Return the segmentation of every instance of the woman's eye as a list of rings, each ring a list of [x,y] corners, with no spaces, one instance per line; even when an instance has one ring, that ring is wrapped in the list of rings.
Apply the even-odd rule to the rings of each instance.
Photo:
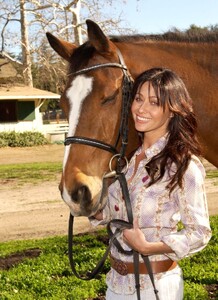
[[[139,97],[135,97],[134,101],[135,100],[137,102],[139,102],[143,100]]]
[[[149,100],[150,104],[155,106],[156,104],[158,107],[159,103],[159,102],[157,98],[155,97],[151,97]]]

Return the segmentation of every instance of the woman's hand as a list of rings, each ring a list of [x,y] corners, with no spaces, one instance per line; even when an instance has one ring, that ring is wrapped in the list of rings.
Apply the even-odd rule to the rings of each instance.
[[[134,219],[133,224],[133,228],[131,229],[125,229],[123,232],[124,241],[133,249],[140,253],[144,255],[148,255],[150,250],[150,243],[146,241],[144,234],[139,227],[138,220],[139,219]]]
[[[97,211],[95,215],[91,216],[94,218],[98,220],[99,221],[103,220],[103,212],[104,211],[101,210]]]
[[[144,234],[140,228],[139,227],[138,221],[136,218],[133,223],[133,228],[131,229],[125,229],[123,232],[124,241],[133,249],[141,254],[146,255],[163,254],[167,253],[171,253],[173,252],[171,248],[167,245],[161,241],[157,242],[148,242],[145,238]]]

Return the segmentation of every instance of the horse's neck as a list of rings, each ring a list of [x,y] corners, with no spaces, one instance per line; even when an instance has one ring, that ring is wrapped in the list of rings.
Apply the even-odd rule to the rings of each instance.
[[[115,43],[122,53],[126,64],[128,67],[130,72],[134,78],[139,74],[146,69],[158,66],[162,66],[170,68],[181,74],[186,73],[186,71],[192,68],[197,66],[204,70],[208,70],[212,75],[217,76],[215,73],[218,68],[217,56],[218,50],[218,43],[207,43],[163,42],[154,42],[142,41],[144,42],[134,43],[129,42],[121,43],[122,42]]]
[[[126,64],[133,78],[134,78],[147,69],[154,67],[165,67],[173,70],[183,79],[193,100],[195,101],[194,106],[195,111],[199,118],[203,118],[205,110],[207,110],[207,103],[206,99],[212,104],[217,112],[218,104],[216,96],[218,92],[214,89],[217,85],[217,76],[218,64],[217,59],[218,47],[218,43],[205,43],[207,44],[197,43],[167,42],[149,42],[144,41],[140,43],[115,43],[120,50],[124,58]],[[205,89],[205,83],[207,83],[207,89]],[[208,96],[208,89],[210,90],[210,94]],[[198,83],[202,81],[202,85]]]

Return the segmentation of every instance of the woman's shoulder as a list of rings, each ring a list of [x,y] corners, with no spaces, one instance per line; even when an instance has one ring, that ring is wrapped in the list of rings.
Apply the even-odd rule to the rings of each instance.
[[[189,177],[190,176],[194,176],[196,178],[205,178],[206,174],[204,166],[200,158],[194,155],[192,155],[190,160],[189,164],[185,173],[185,175]]]

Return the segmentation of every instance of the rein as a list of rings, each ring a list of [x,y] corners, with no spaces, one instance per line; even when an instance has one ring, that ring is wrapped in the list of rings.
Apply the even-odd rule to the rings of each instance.
[[[139,253],[134,250],[127,251],[121,246],[117,239],[124,229],[129,229],[133,227],[133,214],[125,175],[122,170],[122,160],[126,159],[125,152],[128,141],[128,119],[130,107],[132,82],[133,82],[131,75],[129,74],[126,66],[125,66],[123,58],[119,50],[117,48],[120,63],[109,63],[96,65],[78,71],[72,74],[75,75],[80,75],[99,68],[110,67],[117,67],[122,69],[124,74],[122,89],[122,98],[121,121],[118,136],[114,147],[104,142],[90,138],[74,136],[66,138],[64,144],[69,145],[74,143],[78,144],[82,144],[98,148],[115,154],[111,159],[112,161],[115,156],[118,156],[116,171],[112,171],[103,177],[103,187],[104,185],[104,180],[109,177],[114,177],[118,179],[121,187],[127,211],[127,214],[129,222],[117,219],[111,220],[107,225],[107,231],[110,239],[109,244],[101,260],[97,264],[95,268],[85,276],[79,275],[75,267],[73,256],[73,229],[74,217],[70,213],[68,232],[68,253],[70,265],[73,272],[76,277],[83,280],[90,280],[100,273],[109,254],[113,243],[121,253],[128,255],[133,255],[135,278],[135,283],[137,295],[137,300],[141,299],[140,293],[139,266]],[[154,289],[154,292],[157,300],[159,299],[155,285],[152,270],[148,256],[142,256]],[[121,140],[121,147],[119,153],[116,149],[120,138]],[[114,232],[112,231],[111,226],[116,228]]]

